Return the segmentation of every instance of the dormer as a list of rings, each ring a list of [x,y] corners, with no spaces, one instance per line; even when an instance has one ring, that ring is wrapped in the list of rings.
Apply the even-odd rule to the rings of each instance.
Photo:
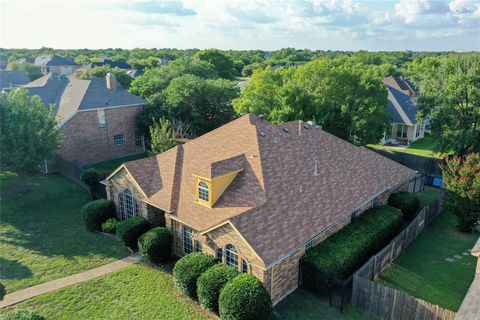
[[[210,208],[212,208],[228,187],[240,172],[244,170],[245,162],[246,160],[244,155],[240,155],[213,163],[206,168],[195,171],[199,174],[194,174],[196,191],[195,202]]]

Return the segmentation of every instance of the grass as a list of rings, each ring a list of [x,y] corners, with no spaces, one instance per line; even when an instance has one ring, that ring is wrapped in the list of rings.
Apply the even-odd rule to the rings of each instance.
[[[418,140],[412,143],[406,148],[390,146],[386,146],[378,144],[370,144],[367,146],[377,149],[400,152],[422,156],[427,157],[438,158],[442,158],[442,154],[433,152],[436,145],[436,143],[430,135],[426,134],[424,138]]]
[[[90,200],[89,194],[75,184],[59,175],[47,175],[19,176],[11,172],[2,172],[0,176],[1,190],[0,211],[1,215],[0,238],[0,267],[1,281],[5,286],[8,293],[41,283],[84,271],[106,264],[128,255],[128,251],[115,239],[94,233],[86,232],[81,219],[80,210],[83,205]]]
[[[473,256],[461,254],[472,248],[478,238],[473,234],[461,233],[455,229],[456,217],[448,212],[444,212],[429,226],[395,262],[392,266],[383,273],[377,281],[380,283],[451,310],[457,311],[474,277],[476,260]],[[452,262],[448,262],[445,258],[453,258],[454,254],[462,257]]]
[[[141,153],[139,154],[131,155],[126,157],[109,160],[94,164],[85,167],[85,169],[92,168],[102,173],[105,172],[109,173],[111,172],[125,162],[141,159],[146,157],[149,155],[146,153]]]
[[[35,297],[19,304],[18,308],[33,308],[49,320],[60,319],[154,319],[214,319],[213,315],[201,309],[199,305],[190,299],[177,293],[172,276],[162,271],[143,264],[136,264],[92,280]]]
[[[279,303],[274,309],[280,314],[280,319],[293,320],[313,319],[332,320],[361,320],[371,319],[373,318],[363,313],[359,310],[349,304],[347,308],[342,314],[336,307],[330,307],[328,301],[324,298],[317,297],[305,289],[299,289]]]

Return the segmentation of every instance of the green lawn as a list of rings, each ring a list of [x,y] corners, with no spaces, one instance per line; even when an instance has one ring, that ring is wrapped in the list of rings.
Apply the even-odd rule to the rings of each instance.
[[[330,307],[328,301],[324,298],[317,297],[305,289],[299,289],[278,304],[275,309],[280,315],[280,319],[293,320],[313,319],[332,320],[360,320],[373,319],[371,317],[361,312],[361,311],[350,305],[348,307],[343,314],[336,307]]]
[[[477,240],[478,235],[462,233],[455,229],[455,216],[448,212],[444,212],[429,226],[395,262],[389,269],[380,276],[378,282],[451,310],[457,311],[474,277],[476,259],[470,255],[463,255],[466,250],[471,249]],[[454,254],[462,257],[452,262],[448,262],[445,258],[453,258]]]
[[[115,239],[94,233],[86,232],[81,219],[80,210],[85,203],[90,200],[88,193],[73,183],[58,174],[48,175],[18,176],[13,173],[3,172],[0,176],[1,189],[0,212],[1,216],[0,237],[0,267],[1,281],[6,287],[7,293],[83,271],[106,264],[128,255],[128,251]]]
[[[433,150],[436,145],[435,141],[433,140],[431,136],[427,134],[425,137],[414,142],[405,148],[390,146],[386,146],[378,144],[370,144],[367,146],[377,149],[385,150],[394,151],[412,154],[422,156],[436,158],[442,158],[442,154],[433,152]]]
[[[153,319],[214,319],[213,315],[201,309],[199,305],[188,298],[179,294],[175,288],[172,276],[162,271],[143,264],[137,264],[92,280],[32,298],[19,304],[18,307],[34,309],[49,320],[60,319],[140,319],[144,320]]]
[[[125,162],[131,161],[144,158],[148,156],[148,154],[146,153],[140,153],[142,154],[131,155],[126,157],[114,159],[94,164],[85,167],[85,169],[92,168],[102,173],[103,172],[111,172]]]

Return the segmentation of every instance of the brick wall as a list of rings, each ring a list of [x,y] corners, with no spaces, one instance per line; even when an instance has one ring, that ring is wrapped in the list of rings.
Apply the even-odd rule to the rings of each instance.
[[[64,141],[59,151],[59,155],[66,160],[82,165],[94,163],[129,155],[143,152],[143,146],[139,147],[135,146],[136,117],[141,110],[141,105],[136,106],[105,109],[106,125],[100,125],[98,121],[97,110],[85,111],[78,112],[61,127],[64,137]],[[117,134],[124,134],[124,144],[119,146],[114,146],[113,136]]]

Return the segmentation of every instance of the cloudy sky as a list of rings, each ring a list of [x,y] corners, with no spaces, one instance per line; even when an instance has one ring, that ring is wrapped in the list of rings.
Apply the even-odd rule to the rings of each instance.
[[[42,46],[57,48],[118,48],[153,47],[243,49],[255,49],[272,50],[284,47],[341,50],[458,50],[480,50],[480,0],[386,0],[382,1],[324,0],[240,0],[161,0],[151,1],[109,0],[83,1],[79,0],[47,1],[0,0],[0,48],[38,48]]]

